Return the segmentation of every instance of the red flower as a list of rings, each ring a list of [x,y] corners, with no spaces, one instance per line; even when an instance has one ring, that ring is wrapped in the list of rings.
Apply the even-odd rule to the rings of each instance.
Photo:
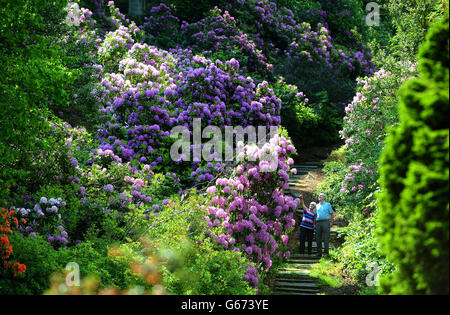
[[[21,273],[25,272],[26,268],[27,267],[23,264],[17,263],[18,262],[14,263],[13,267],[14,271],[14,276],[17,276],[17,274],[21,274]]]
[[[9,211],[4,208],[0,208],[0,258],[3,262],[4,267],[7,269],[11,268],[11,264],[14,272],[14,277],[26,271],[26,265],[16,262],[12,266],[12,263],[5,261],[12,255],[13,249],[7,234],[12,233],[11,227],[11,221],[18,227],[18,218],[14,217],[15,213],[13,210]],[[23,218],[20,222],[27,223]],[[6,201],[2,203],[6,205]]]

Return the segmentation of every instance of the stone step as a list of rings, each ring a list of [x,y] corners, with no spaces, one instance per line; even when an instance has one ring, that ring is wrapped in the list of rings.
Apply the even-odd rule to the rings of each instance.
[[[322,165],[323,163],[323,161],[321,160],[315,160],[317,161],[313,161],[305,162],[298,165]]]
[[[291,262],[295,263],[299,261],[308,261],[309,264],[311,261],[315,261],[319,262],[320,258],[318,257],[317,256],[317,248],[312,248],[312,252],[311,256],[308,256],[308,258],[299,257],[293,256],[295,257],[290,257],[288,261],[287,259],[287,263],[291,263]],[[305,252],[307,252],[307,248],[306,246]]]
[[[275,287],[290,288],[298,288],[311,289],[315,289],[319,290],[319,288],[315,282],[314,283],[308,282],[276,282]]]
[[[300,294],[298,293],[313,295],[320,293],[320,290],[318,289],[296,288],[289,288],[279,287],[275,287],[275,292],[278,294]]]
[[[279,269],[280,271],[295,272],[306,270],[308,270],[312,269],[312,268],[311,264],[290,264],[289,266],[283,267]]]
[[[295,175],[299,176],[306,175],[308,174],[308,170],[304,169],[297,169],[297,174]]]
[[[310,283],[312,282],[316,282],[316,280],[307,274],[296,274],[282,273],[278,273],[275,278],[276,281],[295,282],[306,282]]]
[[[308,276],[300,277],[302,278],[296,277],[287,277],[283,276],[285,277],[277,277],[275,282],[278,283],[312,283],[316,284],[316,279],[312,278]]]
[[[312,242],[312,247],[313,249],[317,248],[317,242],[315,241]],[[297,253],[292,253],[290,257],[291,258],[297,258],[296,255],[301,255]],[[334,248],[333,244],[329,243],[329,249],[330,249]],[[308,246],[308,245],[307,241],[305,244],[306,250]],[[334,234],[330,232],[330,236],[334,235]],[[298,235],[296,235],[297,241],[298,239]],[[314,234],[314,238],[315,240],[315,236]],[[322,243],[322,247],[323,249],[323,245]]]
[[[319,260],[317,257],[316,259],[312,258],[313,259],[290,259],[286,262],[289,264],[316,264],[320,261]]]
[[[315,259],[315,257],[313,256],[311,256],[307,254],[302,254],[302,255],[296,252],[294,253],[292,253],[289,259]]]
[[[288,180],[289,185],[293,185],[298,183],[299,184],[305,183],[305,179],[308,179],[307,174],[302,174],[302,178],[298,179],[292,179]]]
[[[296,268],[298,269],[293,269],[279,268],[277,274],[281,276],[283,276],[287,273],[291,275],[288,276],[290,277],[299,276],[297,277],[307,276],[309,277],[311,271],[308,269],[302,269]]]
[[[316,256],[314,252],[314,251],[318,249],[314,248],[313,247],[312,255],[304,254],[300,255],[300,253],[297,253],[297,252],[290,255],[289,260],[292,259],[296,260],[299,259],[306,259],[319,260]],[[308,252],[307,248],[309,247],[307,246],[306,246],[305,250],[306,254]]]
[[[322,165],[318,164],[311,164],[303,163],[305,164],[292,165],[292,168],[301,169],[316,169],[320,167]]]
[[[291,185],[289,189],[289,194],[297,196],[300,196],[300,194],[304,193],[305,190],[307,190],[307,187],[302,185]]]
[[[295,188],[299,188],[304,187],[302,188],[307,188],[307,184],[302,183],[297,181],[298,182],[295,182],[289,183],[289,187],[290,189]]]
[[[282,292],[274,292],[273,295],[299,295],[304,296],[317,295],[317,293],[302,293],[292,292],[288,293],[284,292],[280,291]]]

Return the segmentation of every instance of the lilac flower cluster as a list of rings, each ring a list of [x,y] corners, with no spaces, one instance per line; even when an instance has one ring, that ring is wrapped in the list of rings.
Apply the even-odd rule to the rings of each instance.
[[[346,175],[341,185],[342,185],[341,192],[346,193],[355,193],[355,197],[360,197],[366,190],[368,181],[369,183],[373,182],[373,178],[375,174],[374,170],[370,168],[365,167],[364,163],[360,162],[361,163],[356,163],[349,166],[349,171]]]
[[[239,11],[252,15],[256,23],[251,27],[255,27],[257,31],[249,31],[251,38],[256,44],[258,48],[267,56],[279,56],[283,55],[294,60],[306,60],[313,63],[322,63],[331,68],[344,69],[348,71],[358,72],[363,75],[369,75],[373,74],[375,67],[371,60],[371,54],[365,49],[354,50],[345,51],[341,49],[336,49],[328,30],[324,24],[319,23],[316,30],[312,29],[311,25],[305,22],[301,23],[295,20],[294,14],[291,10],[284,8],[279,8],[275,3],[268,0],[235,0],[228,2],[227,8],[237,16],[239,16]],[[241,23],[239,26],[245,27]],[[238,17],[237,22],[241,21]],[[247,17],[242,20],[247,20]]]
[[[36,233],[43,234],[48,234],[48,241],[53,244],[65,245],[68,241],[68,233],[64,230],[62,216],[61,218],[60,210],[66,206],[66,202],[61,199],[63,198],[51,198],[41,197],[38,203],[35,203],[34,207],[30,208],[18,208],[17,211],[21,218],[20,223],[18,228],[22,237],[26,233],[29,237],[36,238]],[[57,231],[54,231],[55,227]]]
[[[254,42],[250,39],[248,35],[242,32],[238,27],[235,18],[231,16],[228,11],[223,12],[222,10],[216,7],[209,16],[204,19],[192,24],[184,23],[181,28],[184,35],[188,40],[190,47],[193,51],[201,52],[207,56],[213,53],[219,51],[224,54],[231,53],[236,55],[236,48],[241,53],[240,60],[243,64],[242,69],[251,72],[261,72],[268,76],[273,72],[273,65],[268,63],[266,56],[260,50]]]
[[[130,48],[131,48],[135,41],[134,39],[141,30],[133,23],[127,27],[122,25],[118,27],[118,29],[112,32],[107,33],[104,39],[101,43],[98,49],[98,55],[103,62],[106,63],[109,61],[116,61],[114,58],[121,57],[124,52]]]
[[[374,76],[358,79],[359,88],[353,100],[345,109],[344,124],[340,134],[345,143],[348,159],[348,172],[342,182],[341,187],[341,192],[359,198],[363,198],[378,188],[377,181],[378,177],[378,162],[387,132],[386,127],[395,124],[397,120],[397,111],[394,105],[397,101],[395,93],[401,83],[414,73],[415,67],[410,64],[400,66],[400,73],[392,73],[382,69],[376,72]]]
[[[171,143],[169,139],[170,130],[176,125],[183,125],[191,129],[194,118],[201,118],[203,126],[210,125],[238,125],[279,126],[281,103],[265,81],[256,86],[252,78],[240,75],[240,63],[234,59],[224,62],[218,60],[214,62],[201,56],[196,56],[189,50],[173,49],[169,52],[141,43],[133,43],[133,36],[126,36],[126,28],[120,26],[117,31],[106,34],[105,43],[118,42],[123,44],[129,40],[129,47],[119,46],[123,50],[117,50],[114,46],[103,44],[98,53],[104,57],[109,69],[116,69],[117,72],[105,73],[101,81],[92,93],[101,105],[100,110],[103,114],[104,123],[98,131],[100,143],[99,149],[100,155],[109,155],[117,161],[129,161],[134,160],[139,164],[149,164],[152,169],[163,164],[164,157],[160,153]],[[199,180],[210,180],[214,173],[223,172],[225,165],[216,163],[206,170],[198,165],[193,165],[192,176]]]
[[[64,227],[61,225],[60,224],[57,228],[57,230],[53,235],[51,234],[48,235],[48,241],[51,243],[57,243],[66,244],[68,241],[68,234],[65,230],[64,232]]]
[[[100,37],[103,37],[107,33],[115,30],[121,26],[130,23],[130,20],[126,18],[124,14],[121,13],[119,9],[115,7],[114,1],[110,1],[106,2],[105,0],[94,0],[93,3],[96,8],[93,13],[94,21],[95,28],[99,30]]]
[[[166,47],[171,38],[176,37],[180,29],[180,20],[173,14],[172,9],[165,4],[161,2],[159,5],[151,8],[148,16],[144,16],[144,23],[140,26],[139,26],[141,30],[144,30],[145,34],[144,41],[148,43],[154,43],[158,45],[158,47]]]

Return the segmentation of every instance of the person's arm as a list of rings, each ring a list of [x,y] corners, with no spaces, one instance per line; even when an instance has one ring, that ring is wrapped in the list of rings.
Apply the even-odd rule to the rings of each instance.
[[[333,225],[333,224],[335,213],[332,208],[330,204],[330,212],[331,210],[330,219],[330,229]]]
[[[304,202],[303,195],[300,195],[299,197],[302,203],[302,206],[305,211],[307,209],[305,203]]]

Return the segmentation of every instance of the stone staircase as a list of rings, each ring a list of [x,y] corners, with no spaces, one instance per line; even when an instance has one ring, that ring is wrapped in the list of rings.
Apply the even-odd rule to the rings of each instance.
[[[305,180],[310,176],[310,172],[315,171],[321,168],[323,164],[323,161],[317,161],[313,162],[307,162],[303,164],[294,165],[291,167],[297,169],[297,174],[290,177],[289,182],[289,190],[285,190],[285,193],[293,196],[297,198],[300,194],[303,191],[307,188],[307,184]]]
[[[317,279],[310,276],[310,272],[313,265],[319,263],[319,258],[316,257],[317,253],[317,246],[316,242],[313,242],[313,247],[312,256],[295,253],[288,259],[284,267],[278,269],[273,290],[273,294],[278,295],[313,295],[321,293],[321,290],[317,283]],[[331,243],[329,248],[332,248]]]
[[[278,269],[273,290],[273,294],[278,295],[313,295],[321,293],[321,290],[317,283],[317,280],[309,275],[313,265],[319,263],[319,258],[316,257],[317,253],[317,245],[314,240],[312,248],[312,255],[301,255],[297,252],[292,254],[284,267]],[[297,175],[291,176],[289,183],[289,189],[284,192],[297,198],[306,188],[308,184],[306,180],[310,175],[310,171],[315,171],[322,167],[323,161],[314,161],[292,166],[297,169]],[[303,209],[298,208],[297,213],[300,219],[303,213]],[[336,232],[331,231],[331,235]],[[298,241],[298,235],[294,235],[296,236]],[[334,236],[330,235],[330,239]],[[332,243],[329,247],[332,248]],[[307,252],[307,243],[306,250]]]

